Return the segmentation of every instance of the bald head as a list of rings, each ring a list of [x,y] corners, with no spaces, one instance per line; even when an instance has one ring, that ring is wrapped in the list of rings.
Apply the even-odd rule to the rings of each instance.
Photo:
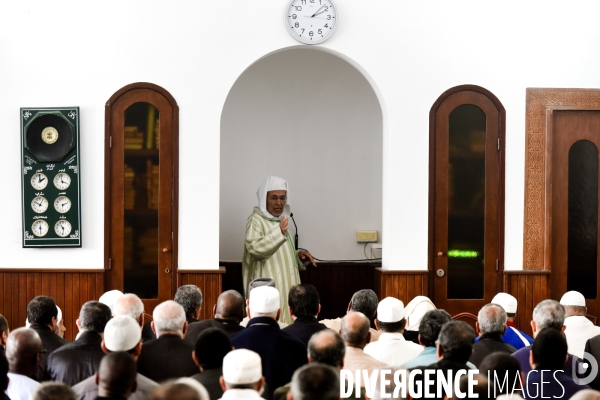
[[[126,352],[112,352],[102,358],[96,378],[98,386],[98,396],[119,396],[127,398],[129,394],[135,391],[136,387],[137,366],[132,356]]]
[[[308,343],[308,358],[310,363],[323,363],[334,367],[341,368],[343,367],[343,360],[345,355],[346,347],[342,337],[336,332],[330,329],[326,329],[313,334]]]
[[[9,368],[10,372],[31,377],[36,375],[40,360],[39,356],[43,350],[43,346],[40,338],[37,332],[29,328],[18,328],[10,333],[7,340],[6,349],[6,357],[9,363]]]
[[[214,318],[233,320],[239,323],[243,319],[245,303],[243,296],[238,292],[234,290],[229,290],[220,294],[217,300],[214,312]]]
[[[116,300],[113,306],[112,312],[114,317],[121,316],[129,316],[138,322],[142,327],[144,322],[143,316],[144,310],[144,305],[140,298],[136,295],[131,293],[127,293]]]
[[[164,334],[175,334],[180,336],[184,335],[187,328],[186,314],[182,306],[174,301],[170,300],[167,300],[156,307],[153,312],[153,317],[152,326],[156,334],[157,338]]]
[[[346,345],[351,347],[364,348],[370,339],[370,334],[369,330],[370,324],[369,319],[363,314],[359,312],[350,312],[341,320],[341,329],[340,333]]]

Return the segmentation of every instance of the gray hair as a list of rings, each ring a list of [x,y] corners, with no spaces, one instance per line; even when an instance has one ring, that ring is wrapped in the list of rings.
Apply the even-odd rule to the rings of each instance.
[[[338,333],[330,329],[327,329],[314,333],[311,337],[307,345],[308,355],[311,361],[315,363],[322,363],[338,368],[342,366],[346,351],[346,347],[343,339]]]
[[[137,321],[139,321],[141,316],[144,312],[144,305],[140,298],[136,295],[132,293],[125,294],[115,301],[112,312],[114,317],[121,316],[128,316],[132,318]]]
[[[504,309],[499,304],[490,303],[483,306],[478,313],[479,330],[484,334],[489,333],[497,333],[502,334],[505,330],[507,319],[507,315]]]
[[[377,309],[378,303],[378,299],[376,294],[373,290],[369,289],[363,289],[355,292],[351,299],[352,304],[351,306],[351,310],[363,313],[366,317],[370,319],[375,313]]]
[[[40,384],[37,388],[32,395],[31,400],[77,400],[78,398],[75,392],[67,385],[61,382],[48,381]]]
[[[558,301],[550,299],[546,299],[537,304],[533,311],[532,319],[537,324],[537,331],[541,331],[543,329],[548,327],[554,329],[561,330],[564,324],[565,318],[565,308]]]
[[[202,293],[198,287],[194,285],[188,284],[190,285],[184,285],[178,288],[174,297],[174,301],[181,305],[185,312],[186,316],[192,317],[196,309],[202,305],[203,299]]]
[[[293,375],[290,389],[294,400],[338,400],[340,395],[340,384],[339,371],[328,365],[316,363],[305,365],[296,370]]]
[[[153,312],[153,320],[155,329],[157,333],[176,332],[183,332],[183,327],[186,321],[186,317],[185,312],[182,306],[174,301],[168,300],[156,306]]]

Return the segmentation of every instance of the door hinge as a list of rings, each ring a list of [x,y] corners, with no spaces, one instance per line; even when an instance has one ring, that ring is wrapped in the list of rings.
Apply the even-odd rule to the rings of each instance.
[[[112,136],[110,136],[109,139],[109,148],[112,148]]]
[[[500,138],[498,138],[497,141],[497,149],[499,152],[500,148]]]
[[[499,261],[500,260],[496,259],[496,271],[499,271]]]
[[[108,270],[111,270],[112,268],[112,258],[109,258],[108,263]]]

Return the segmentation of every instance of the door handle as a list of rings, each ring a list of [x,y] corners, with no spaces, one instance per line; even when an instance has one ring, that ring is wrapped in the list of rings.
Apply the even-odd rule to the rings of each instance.
[[[444,255],[443,252],[440,251],[437,253],[437,257],[440,258]]]
[[[169,249],[166,247],[162,249],[162,252],[165,253],[169,252]]]

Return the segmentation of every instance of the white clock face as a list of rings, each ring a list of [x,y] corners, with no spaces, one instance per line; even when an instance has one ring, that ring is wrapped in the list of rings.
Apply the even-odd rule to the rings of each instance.
[[[323,42],[333,35],[337,26],[339,15],[338,11],[332,0],[291,0],[288,4],[284,16],[284,23],[288,32],[295,39],[306,44],[317,44]]]
[[[45,197],[41,196],[37,196],[31,201],[31,206],[34,212],[39,213],[44,213],[48,208],[48,201]]]
[[[70,223],[66,220],[61,220],[57,221],[54,227],[55,232],[58,236],[62,237],[65,237],[69,235],[71,231],[72,227]]]
[[[49,226],[47,222],[43,220],[36,220],[32,225],[32,231],[35,236],[42,237],[46,235],[49,229]]]
[[[69,198],[65,196],[59,196],[54,202],[54,207],[57,212],[61,213],[65,213],[69,211],[71,207],[71,202]]]
[[[46,175],[42,173],[37,173],[32,176],[32,177],[30,181],[33,188],[37,190],[42,190],[42,189],[46,188],[47,184],[48,184],[48,180]]]
[[[70,186],[71,180],[70,176],[64,172],[60,172],[54,177],[53,182],[56,188],[60,190],[64,190],[68,188]]]

